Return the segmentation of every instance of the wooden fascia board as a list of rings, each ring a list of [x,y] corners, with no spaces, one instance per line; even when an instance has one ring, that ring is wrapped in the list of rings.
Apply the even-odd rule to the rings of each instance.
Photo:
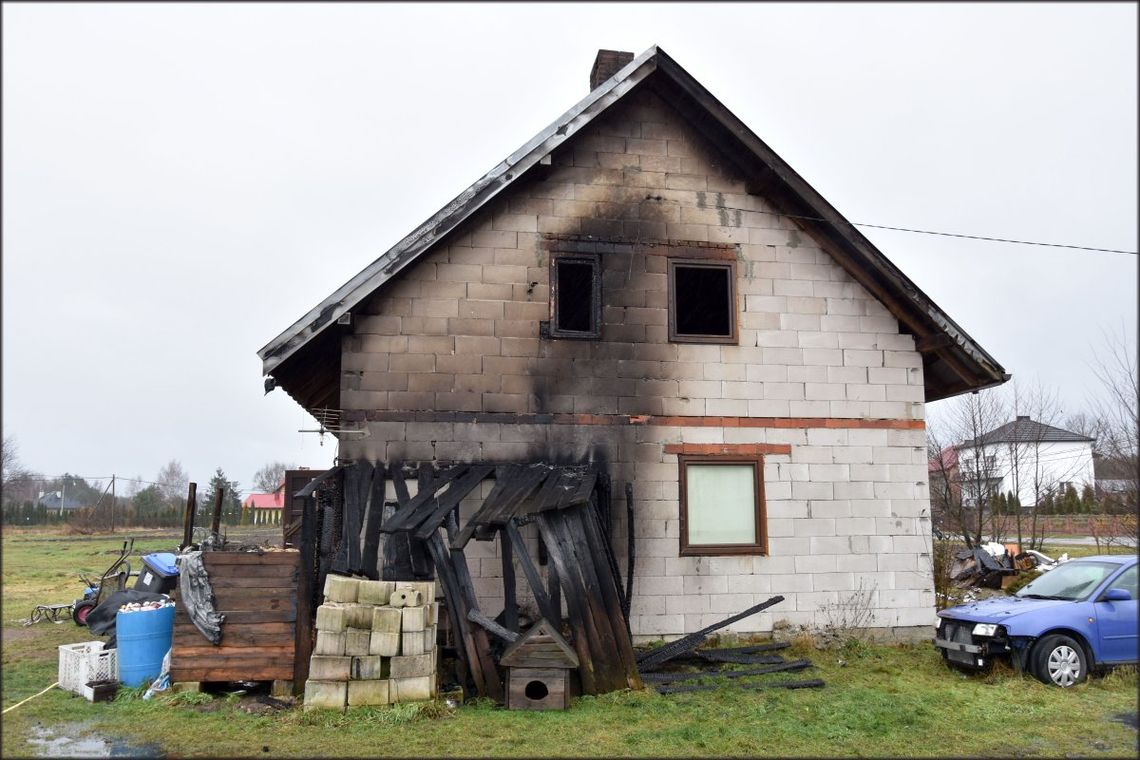
[[[545,156],[582,129],[624,96],[656,69],[658,48],[651,47],[530,140],[375,261],[339,288],[331,295],[257,352],[263,363],[263,374],[268,374],[312,338],[360,302],[489,202]]]
[[[779,156],[699,83],[663,51],[658,49],[658,69],[661,75],[667,76],[690,98],[711,115],[770,171],[787,192],[823,222],[816,222],[828,236],[859,259],[849,262],[864,271],[863,277],[856,276],[854,270],[848,269],[863,285],[868,282],[868,270],[886,280],[888,290],[895,291],[900,298],[891,309],[891,301],[882,298],[883,288],[872,290],[896,316],[923,338],[937,330],[947,334],[955,341],[954,352],[960,352],[977,367],[970,380],[975,387],[986,387],[1003,382],[1009,377],[995,360],[987,353],[880,251]]]

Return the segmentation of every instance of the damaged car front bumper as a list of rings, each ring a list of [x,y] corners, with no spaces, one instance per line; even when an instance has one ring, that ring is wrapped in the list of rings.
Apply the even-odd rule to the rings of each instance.
[[[933,642],[948,663],[965,669],[978,670],[986,668],[995,658],[1010,659],[1015,668],[1021,669],[1023,646],[1008,637],[1006,629],[1000,625],[948,618],[942,618]]]

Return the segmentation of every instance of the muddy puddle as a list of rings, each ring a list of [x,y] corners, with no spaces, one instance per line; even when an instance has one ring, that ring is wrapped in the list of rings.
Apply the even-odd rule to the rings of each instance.
[[[89,724],[76,723],[50,727],[37,726],[32,728],[28,743],[40,757],[68,758],[91,757],[158,758],[166,756],[159,745],[150,743],[135,744],[123,739],[103,738],[92,732]]]

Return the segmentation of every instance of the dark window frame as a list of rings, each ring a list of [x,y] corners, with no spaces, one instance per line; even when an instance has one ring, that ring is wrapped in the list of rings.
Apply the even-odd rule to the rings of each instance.
[[[768,556],[768,537],[766,501],[764,491],[764,466],[763,455],[678,455],[679,473],[680,556],[722,556],[743,555]],[[688,538],[688,518],[687,469],[690,464],[703,465],[751,465],[754,469],[755,492],[754,492],[756,536],[755,542],[746,544],[691,544]]]
[[[700,258],[679,258],[669,257],[667,271],[668,283],[668,340],[672,343],[726,344],[733,345],[739,344],[739,312],[736,262],[704,259]],[[676,270],[678,266],[692,268],[719,269],[727,272],[727,301],[729,308],[729,335],[718,335],[678,333],[677,329]]]
[[[602,272],[600,255],[596,253],[580,252],[557,252],[550,255],[550,285],[550,326],[549,330],[551,338],[590,340],[597,340],[601,338],[602,328],[602,309],[601,288]],[[591,278],[590,311],[593,329],[585,331],[565,329],[560,326],[558,320],[558,302],[561,297],[558,272],[558,262],[569,262],[590,264],[594,270]]]

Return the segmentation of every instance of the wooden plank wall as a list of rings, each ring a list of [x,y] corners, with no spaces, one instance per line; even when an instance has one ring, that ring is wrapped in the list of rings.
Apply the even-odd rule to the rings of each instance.
[[[287,470],[285,474],[285,488],[283,514],[282,519],[284,545],[296,547],[300,544],[300,533],[303,520],[303,510],[307,498],[293,496],[300,490],[310,483],[314,479],[326,472],[325,470]]]
[[[205,552],[202,557],[214,592],[217,611],[225,616],[220,646],[212,646],[192,623],[176,589],[172,596],[177,604],[171,660],[171,681],[257,681],[293,679],[297,613],[297,594],[300,554],[296,550],[260,554],[240,552]]]

